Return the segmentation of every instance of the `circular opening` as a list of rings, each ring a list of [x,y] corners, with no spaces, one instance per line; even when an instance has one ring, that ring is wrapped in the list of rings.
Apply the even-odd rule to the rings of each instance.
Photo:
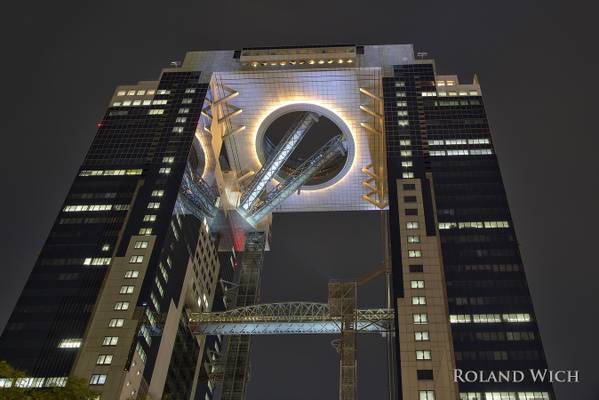
[[[333,121],[332,115],[324,115],[321,110],[299,108],[294,106],[293,109],[280,111],[264,122],[264,128],[258,136],[258,155],[262,164],[272,156],[276,147],[287,133],[307,111],[314,112],[320,115],[318,121],[313,124],[277,174],[276,179],[280,181],[285,179],[305,161],[314,154],[331,139],[339,135],[343,136],[345,148],[349,150],[345,155],[339,156],[317,172],[304,184],[303,189],[317,189],[328,185],[340,178],[341,172],[348,166],[348,160],[353,154],[353,143],[346,129],[342,129],[337,122]]]

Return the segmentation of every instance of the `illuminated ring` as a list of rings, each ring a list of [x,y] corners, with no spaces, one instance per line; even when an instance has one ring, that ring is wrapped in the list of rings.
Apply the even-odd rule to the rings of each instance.
[[[343,119],[330,110],[315,104],[307,103],[295,103],[280,107],[269,114],[261,123],[257,131],[255,145],[256,149],[256,153],[262,165],[265,159],[263,142],[265,133],[269,127],[275,120],[284,115],[294,112],[313,112],[323,116],[331,120],[341,131],[344,138],[344,142],[347,147],[347,156],[342,169],[334,176],[328,180],[319,184],[306,186],[302,186],[302,190],[310,191],[322,189],[333,185],[342,179],[348,173],[352,166],[355,155],[355,141],[350,129]]]

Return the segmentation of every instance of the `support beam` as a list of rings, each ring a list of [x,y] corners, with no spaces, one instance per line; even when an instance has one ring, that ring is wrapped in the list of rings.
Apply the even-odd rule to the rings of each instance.
[[[217,211],[216,202],[218,195],[201,177],[193,177],[187,169],[184,174],[180,188],[180,199],[183,206],[189,210],[194,215],[199,209],[206,217],[210,218],[215,216]]]
[[[309,158],[290,174],[286,180],[282,182],[270,192],[267,195],[263,202],[254,209],[251,210],[249,218],[250,222],[254,223],[258,222],[274,209],[290,195],[300,188],[310,177],[337,157],[346,153],[346,150],[343,143],[343,135],[338,135],[330,140],[314,154]]]
[[[253,207],[260,195],[270,181],[281,168],[314,123],[318,121],[319,115],[312,112],[306,112],[291,126],[281,141],[276,147],[271,158],[263,165],[250,185],[243,194],[240,201],[240,207],[248,212]]]
[[[329,304],[304,302],[289,302],[285,303],[270,303],[238,308],[223,312],[190,314],[189,319],[191,329],[195,334],[208,335],[252,335],[287,334],[342,334],[343,318],[350,318],[353,322],[345,327],[351,330],[361,333],[384,333],[389,331],[390,323],[394,315],[393,310],[381,309],[347,310],[343,315],[334,310],[332,314]]]
[[[331,316],[340,319],[342,331],[338,349],[340,356],[340,367],[339,400],[355,400],[357,396],[357,374],[356,351],[356,336],[358,321],[358,313],[356,312],[357,302],[357,281],[341,282],[331,281],[328,287],[328,298]]]

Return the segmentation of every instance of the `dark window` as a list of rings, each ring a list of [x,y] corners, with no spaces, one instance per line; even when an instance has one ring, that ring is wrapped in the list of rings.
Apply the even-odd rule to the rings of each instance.
[[[414,190],[416,189],[416,185],[414,184],[403,184],[403,189],[406,190]]]
[[[420,380],[432,380],[433,378],[433,370],[417,370],[417,379]]]
[[[405,215],[410,216],[418,215],[418,210],[416,209],[405,209]]]
[[[417,201],[417,197],[415,196],[404,196],[404,202],[409,203],[413,203]]]
[[[409,265],[409,271],[412,272],[423,272],[423,266],[422,264],[418,264],[416,265]]]

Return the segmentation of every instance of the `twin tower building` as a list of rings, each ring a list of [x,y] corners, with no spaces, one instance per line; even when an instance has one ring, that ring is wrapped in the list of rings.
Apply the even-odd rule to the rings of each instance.
[[[0,378],[0,391],[11,386],[43,388],[66,385],[70,376],[82,377],[103,399],[244,399],[252,334],[301,333],[340,333],[340,399],[356,399],[355,333],[374,331],[382,333],[388,344],[389,400],[555,400],[551,384],[526,378],[518,383],[455,379],[457,371],[496,372],[510,370],[548,369],[478,81],[461,83],[456,75],[440,75],[433,61],[415,53],[412,45],[336,45],[191,52],[162,71],[158,80],[117,87],[101,120],[90,148],[74,180],[0,340],[0,358],[26,373],[25,379]],[[329,303],[260,304],[259,297],[263,253],[269,249],[273,212],[377,211],[385,215],[388,304],[377,310],[358,310],[355,303],[356,283],[329,284]]]

